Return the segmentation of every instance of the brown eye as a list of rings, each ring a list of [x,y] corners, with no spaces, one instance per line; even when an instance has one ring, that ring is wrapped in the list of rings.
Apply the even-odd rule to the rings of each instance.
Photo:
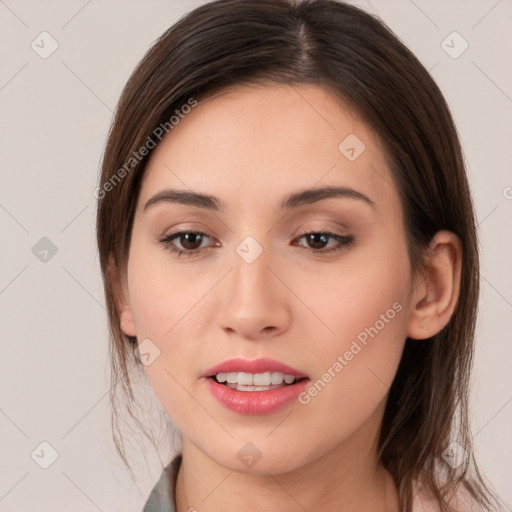
[[[199,233],[192,232],[190,233],[184,233],[180,234],[178,239],[182,245],[182,247],[188,250],[194,250],[199,248],[203,239],[203,235]]]
[[[302,235],[298,240],[305,239],[306,241],[306,249],[312,250],[310,252],[326,253],[340,250],[349,246],[354,242],[354,237],[350,235],[347,236],[329,232],[311,232]]]
[[[309,246],[314,249],[323,249],[328,243],[330,237],[324,233],[309,233],[311,234],[305,235],[305,237]]]
[[[199,254],[205,248],[209,246],[202,243],[212,238],[202,232],[188,231],[181,231],[179,232],[171,233],[159,241],[168,249],[173,253],[178,253],[178,257],[183,254],[187,256],[193,256]]]

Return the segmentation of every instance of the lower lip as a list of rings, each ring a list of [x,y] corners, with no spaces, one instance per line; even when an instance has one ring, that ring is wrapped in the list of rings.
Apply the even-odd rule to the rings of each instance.
[[[206,384],[209,390],[217,401],[228,409],[240,414],[253,415],[261,415],[270,414],[278,411],[285,407],[298,398],[298,396],[307,386],[308,380],[305,379],[293,384],[269,390],[261,391],[239,391],[218,383],[215,379],[210,378],[206,378]]]

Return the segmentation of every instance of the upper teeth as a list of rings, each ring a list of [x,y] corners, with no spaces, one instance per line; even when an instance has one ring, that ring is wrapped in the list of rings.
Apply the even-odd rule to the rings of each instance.
[[[218,373],[216,376],[216,380],[221,383],[225,382],[233,384],[262,386],[273,385],[279,385],[283,383],[290,384],[294,382],[295,378],[293,375],[287,375],[280,372],[268,372],[255,374],[243,372],[234,372],[230,373]]]

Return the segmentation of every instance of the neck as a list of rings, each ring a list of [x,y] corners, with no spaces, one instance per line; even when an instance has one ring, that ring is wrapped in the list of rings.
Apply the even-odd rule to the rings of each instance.
[[[325,512],[398,512],[398,499],[396,486],[390,474],[377,462],[375,442],[377,431],[371,426],[367,429],[362,428],[349,439],[341,443],[325,454],[300,467],[294,467],[291,461],[289,471],[274,474],[270,471],[260,474],[236,471],[221,465],[203,452],[187,438],[183,437],[183,460],[177,479],[175,500],[177,512],[199,511],[203,512],[220,511],[227,512],[243,510],[247,512],[260,512],[272,510],[303,511],[321,510]]]

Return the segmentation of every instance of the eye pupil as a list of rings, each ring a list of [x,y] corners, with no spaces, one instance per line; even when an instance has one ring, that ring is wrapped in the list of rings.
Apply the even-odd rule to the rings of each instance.
[[[320,249],[324,247],[328,242],[328,236],[327,236],[323,233],[312,233],[308,235],[308,242],[311,247],[315,249]]]
[[[182,245],[185,249],[193,250],[198,248],[201,244],[202,240],[202,235],[198,233],[185,233],[180,236],[180,241]]]

